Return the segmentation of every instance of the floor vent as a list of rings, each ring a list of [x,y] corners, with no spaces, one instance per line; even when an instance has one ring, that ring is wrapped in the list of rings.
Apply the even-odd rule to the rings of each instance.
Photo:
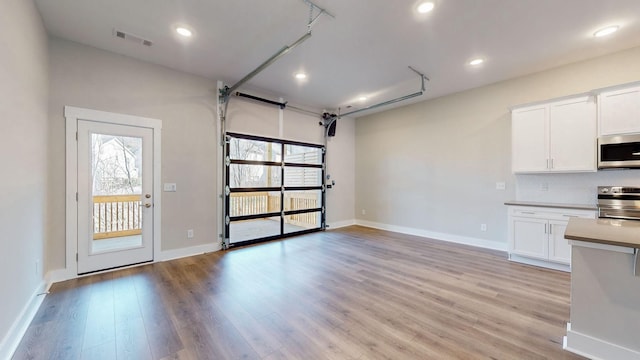
[[[115,37],[139,44],[150,47],[154,44],[151,40],[145,39],[136,35],[122,31],[123,30],[114,29],[113,33]]]

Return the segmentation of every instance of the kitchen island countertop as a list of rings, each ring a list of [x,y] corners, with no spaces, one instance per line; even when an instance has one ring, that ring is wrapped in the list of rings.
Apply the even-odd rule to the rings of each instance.
[[[566,229],[565,234],[565,239],[605,244],[633,248],[640,248],[640,221],[635,220],[597,219],[571,218]]]

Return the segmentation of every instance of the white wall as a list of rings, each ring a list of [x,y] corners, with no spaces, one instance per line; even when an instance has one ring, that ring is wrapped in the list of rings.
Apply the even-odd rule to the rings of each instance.
[[[342,118],[337,121],[336,133],[335,137],[328,138],[327,145],[327,173],[335,183],[332,189],[327,189],[327,224],[332,228],[354,224],[355,218],[355,120],[351,118]]]
[[[510,168],[511,129],[509,107],[583,92],[603,87],[640,80],[640,47],[626,51],[467,91],[356,119],[356,213],[360,223],[497,248],[506,248],[507,229],[505,201],[514,199],[532,201],[587,203],[595,204],[595,185],[640,183],[640,170],[604,172],[589,174],[512,175]],[[507,181],[507,191],[495,190],[497,181]],[[539,191],[541,181],[549,184],[549,192]],[[480,231],[480,224],[487,224],[488,232]]]
[[[177,183],[176,193],[162,193],[162,251],[176,251],[195,246],[219,243],[217,195],[221,189],[216,177],[219,164],[219,140],[216,134],[216,81],[190,75],[54,37],[50,42],[50,57],[51,77],[49,117],[51,122],[50,139],[50,191],[53,195],[49,204],[52,216],[48,231],[52,235],[47,244],[47,270],[63,269],[65,257],[64,186],[65,182],[64,133],[63,107],[67,105],[159,119],[163,121],[162,140],[162,182]],[[283,112],[281,126],[279,109],[273,106],[250,102],[232,97],[227,114],[228,130],[264,136],[316,143],[323,143],[322,129],[318,124],[319,119],[289,110]],[[353,123],[345,119],[343,134],[333,140],[347,165],[353,158]],[[332,198],[329,205],[337,210],[338,216],[328,213],[332,221],[353,221],[353,198],[347,195],[338,199]],[[335,161],[336,176],[344,182],[343,189],[353,189],[353,167],[345,167],[342,161]],[[187,229],[194,229],[195,239],[186,239]]]
[[[0,4],[0,112],[0,146],[2,175],[0,179],[0,280],[1,297],[0,318],[0,358],[8,358],[25,326],[30,319],[28,312],[37,301],[35,295],[42,290],[43,282],[42,264],[43,260],[43,245],[46,234],[47,170],[48,121],[47,114],[48,78],[47,55],[47,37],[39,15],[32,1],[16,0],[2,0]]]
[[[51,236],[47,244],[47,269],[52,270],[65,268],[65,220],[64,216],[65,198],[65,123],[62,109],[66,105],[153,118],[162,120],[162,157],[161,182],[177,183],[177,192],[162,192],[162,252],[208,244],[216,247],[219,243],[217,224],[217,195],[216,168],[218,163],[216,127],[216,82],[204,78],[190,75],[53,37],[50,41],[50,60],[51,78],[49,115],[50,123],[50,164],[49,185],[52,195],[49,205],[52,214],[49,229]],[[194,229],[194,239],[187,239],[187,229]]]

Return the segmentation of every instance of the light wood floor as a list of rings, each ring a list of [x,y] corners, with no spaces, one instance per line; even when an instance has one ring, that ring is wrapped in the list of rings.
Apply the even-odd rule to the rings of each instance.
[[[502,253],[360,227],[350,227],[279,241],[82,278],[54,285],[28,330],[14,358],[21,359],[405,359],[582,359],[562,350],[562,339],[569,316],[570,275],[565,273],[510,263]]]

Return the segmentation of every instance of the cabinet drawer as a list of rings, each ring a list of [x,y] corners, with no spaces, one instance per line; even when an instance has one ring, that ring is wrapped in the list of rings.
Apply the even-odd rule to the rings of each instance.
[[[565,220],[567,220],[573,217],[584,218],[594,218],[595,216],[595,212],[588,212],[590,213],[571,214],[557,214],[559,217]]]
[[[543,211],[537,211],[533,209],[512,209],[511,215],[513,216],[526,217],[540,217],[544,218],[545,216],[545,212]]]
[[[555,208],[533,207],[510,207],[509,212],[509,216],[525,217],[555,220],[561,220],[568,221],[571,217],[590,218],[595,218],[596,214],[595,210],[583,210],[567,209]]]

